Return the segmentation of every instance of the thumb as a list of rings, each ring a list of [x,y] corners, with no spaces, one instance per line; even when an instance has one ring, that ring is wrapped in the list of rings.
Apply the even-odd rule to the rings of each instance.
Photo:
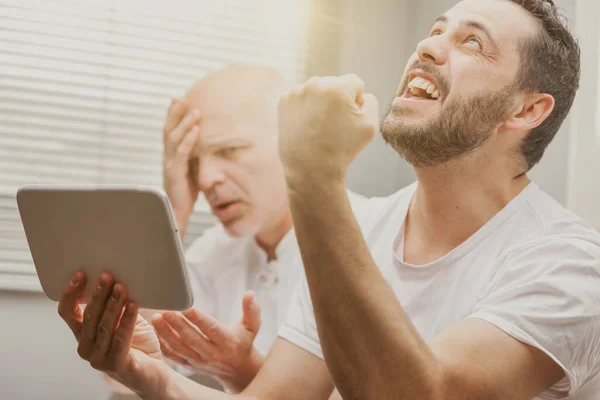
[[[242,322],[245,327],[256,336],[260,328],[261,324],[261,308],[256,299],[254,291],[249,291],[244,294],[242,308],[243,306],[243,313]]]
[[[369,130],[372,137],[375,135],[379,128],[380,119],[379,112],[379,105],[378,101],[374,95],[370,94],[364,94],[363,97],[364,101],[363,106],[363,110],[365,129]]]

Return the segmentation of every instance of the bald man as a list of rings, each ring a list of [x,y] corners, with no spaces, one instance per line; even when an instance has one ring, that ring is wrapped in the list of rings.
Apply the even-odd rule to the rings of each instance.
[[[186,255],[195,300],[194,308],[183,313],[169,312],[153,316],[152,321],[161,341],[161,349],[164,355],[190,370],[213,377],[229,391],[236,392],[243,390],[258,372],[266,355],[277,338],[279,328],[283,325],[293,288],[303,275],[302,263],[293,230],[285,180],[277,149],[277,105],[286,88],[286,83],[275,70],[254,66],[231,66],[207,75],[191,88],[183,99],[173,99],[164,127],[164,186],[171,202],[182,239],[185,235],[190,216],[199,193],[203,194],[220,223],[204,232],[187,250]],[[351,193],[355,208],[367,203],[365,198]],[[188,328],[190,324],[195,328],[191,335]]]

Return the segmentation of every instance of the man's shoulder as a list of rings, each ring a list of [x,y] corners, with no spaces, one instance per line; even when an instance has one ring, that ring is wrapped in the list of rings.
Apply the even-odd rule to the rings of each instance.
[[[543,276],[574,281],[594,279],[592,280],[600,281],[600,234],[586,223],[570,213],[556,215],[555,219],[549,218],[543,223],[543,227],[534,235],[508,249],[506,256],[502,258],[502,268],[508,275],[516,277],[523,276]]]
[[[536,234],[528,240],[522,242],[520,248],[525,249],[535,249],[551,247],[558,249],[586,248],[600,256],[600,233],[585,220],[570,210],[566,208],[548,194],[535,186],[527,200],[527,206],[525,210],[535,218],[536,225],[540,228],[536,230]]]

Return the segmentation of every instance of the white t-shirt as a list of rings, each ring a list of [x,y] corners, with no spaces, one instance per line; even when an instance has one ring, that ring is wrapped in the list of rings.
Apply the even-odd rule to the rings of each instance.
[[[442,258],[421,267],[404,263],[403,241],[403,222],[417,185],[413,184],[392,196],[377,203],[366,225],[362,225],[366,242],[383,276],[394,291],[398,300],[425,341],[429,341],[448,327],[467,318],[477,318],[490,322],[516,339],[539,349],[548,355],[564,369],[567,377],[535,399],[556,399],[589,400],[600,399],[600,234],[531,183],[513,200],[470,238]],[[306,278],[298,286],[291,302],[287,321],[280,331],[280,336],[323,359]]]
[[[268,261],[266,252],[260,248],[253,235],[237,238],[229,237],[220,223],[206,230],[200,238],[193,242],[186,252],[189,279],[194,295],[194,308],[213,316],[220,322],[228,326],[239,320],[242,315],[242,299],[245,291],[252,290],[256,293],[256,298],[261,307],[261,328],[253,344],[261,354],[266,355],[276,340],[279,329],[285,321],[290,300],[295,287],[304,275],[303,265],[293,230],[287,233],[276,248],[276,260]],[[361,209],[365,209],[369,201],[366,197],[348,191],[350,202],[358,216]]]

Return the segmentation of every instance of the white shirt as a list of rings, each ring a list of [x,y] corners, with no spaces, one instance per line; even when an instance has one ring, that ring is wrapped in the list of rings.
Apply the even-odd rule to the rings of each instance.
[[[242,315],[242,299],[245,291],[252,290],[256,293],[256,298],[261,307],[261,328],[253,344],[261,354],[266,355],[276,339],[279,330],[285,321],[290,300],[295,287],[304,275],[303,265],[293,230],[287,233],[276,248],[276,260],[268,261],[266,252],[259,247],[253,235],[237,238],[229,237],[220,223],[206,230],[200,238],[193,242],[186,252],[189,279],[194,295],[194,308],[213,316],[223,324],[230,325],[239,320]],[[350,202],[356,213],[365,208],[368,203],[368,199],[360,195],[348,191]]]
[[[593,400],[600,397],[600,234],[531,183],[502,210],[465,242],[438,260],[421,266],[404,263],[404,220],[417,184],[412,185],[390,197],[376,202],[368,223],[362,226],[366,242],[379,269],[420,334],[427,342],[450,326],[468,318],[478,318],[489,322],[518,340],[539,349],[551,357],[566,373],[567,377],[535,399]],[[298,286],[290,307],[287,321],[280,331],[280,336],[323,359],[306,279]]]

